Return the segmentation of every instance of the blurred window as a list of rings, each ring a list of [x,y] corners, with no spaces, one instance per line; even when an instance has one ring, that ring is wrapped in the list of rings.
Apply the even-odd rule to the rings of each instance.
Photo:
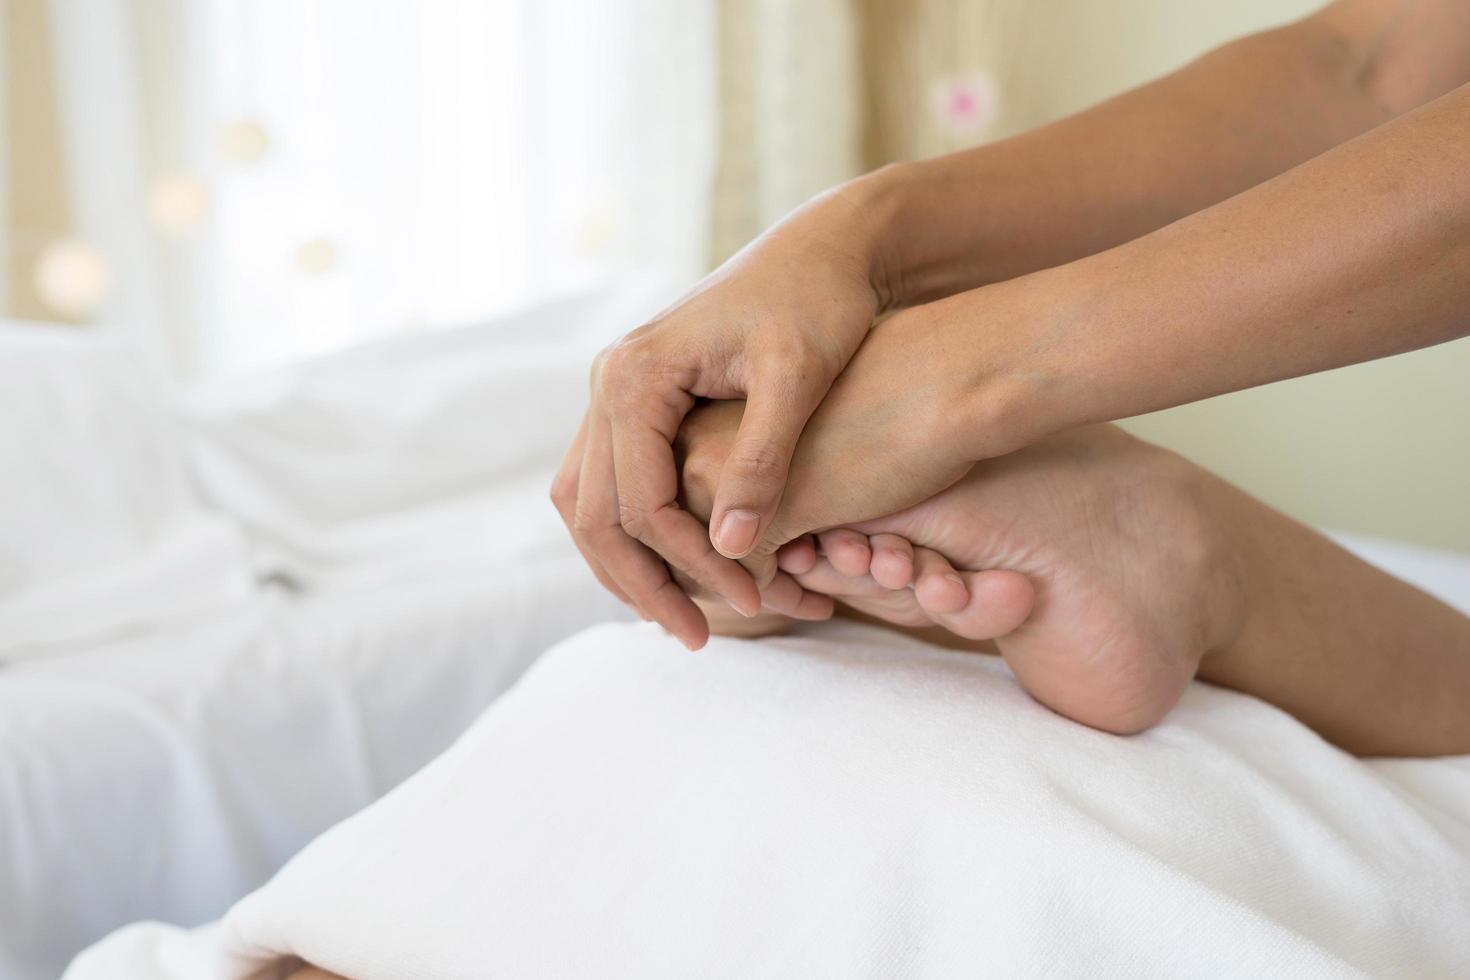
[[[710,0],[205,0],[185,4],[140,0],[53,0],[51,8],[79,240],[106,262],[110,293],[97,312],[99,322],[140,324],[184,374],[254,368],[404,330],[469,321],[654,267],[680,277],[698,274],[705,262],[707,197],[714,150],[714,34]]]

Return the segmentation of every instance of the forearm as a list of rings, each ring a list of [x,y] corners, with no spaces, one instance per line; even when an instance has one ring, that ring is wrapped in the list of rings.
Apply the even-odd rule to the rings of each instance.
[[[1470,86],[1464,87],[1241,195],[1107,252],[1037,275],[1027,287],[1049,306],[1028,339],[1032,375],[1064,401],[1063,425],[1126,417],[1244,388],[1399,353],[1463,336],[1470,327],[1470,173],[1464,150],[1470,143]],[[979,291],[932,304],[933,314],[962,322],[972,300],[982,314],[989,305]],[[987,330],[978,322],[960,329]]]
[[[1339,3],[1313,17],[1228,44],[1163,78],[1053,124],[1005,141],[925,161],[889,167],[854,183],[850,191],[875,217],[882,259],[877,265],[889,306],[919,303],[1080,258],[1119,244],[1243,191],[1454,87],[1466,59],[1463,41],[1435,37],[1453,34],[1443,0],[1403,13],[1395,2]],[[1409,70],[1404,63],[1412,57],[1439,70]]]
[[[861,520],[909,506],[956,480],[974,461],[1001,455],[1055,432],[1083,424],[1120,419],[1266,383],[1395,354],[1462,336],[1470,327],[1470,88],[1464,86],[1239,195],[1129,242],[1084,259],[904,310],[872,330],[804,429],[781,508],[767,535],[777,543],[816,528]],[[904,464],[880,486],[843,462],[863,454]]]
[[[1235,546],[1247,614],[1236,642],[1203,658],[1199,678],[1259,697],[1292,714],[1334,743],[1359,755],[1437,755],[1470,753],[1470,618],[1403,582],[1362,561],[1319,534],[1291,520],[1214,478],[1208,496]]]

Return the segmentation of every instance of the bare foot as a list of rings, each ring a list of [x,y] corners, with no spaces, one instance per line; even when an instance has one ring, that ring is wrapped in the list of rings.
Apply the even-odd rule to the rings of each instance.
[[[900,626],[938,625],[971,640],[992,640],[1031,695],[1066,717],[1120,734],[1140,731],[1157,722],[1177,702],[1206,652],[1227,645],[1239,630],[1239,588],[1227,551],[1197,500],[1198,470],[1175,455],[1132,438],[1112,426],[1095,426],[1050,438],[1028,449],[980,464],[959,484],[924,503],[894,515],[794,542],[781,555],[781,566],[806,589],[831,595],[854,608]]]

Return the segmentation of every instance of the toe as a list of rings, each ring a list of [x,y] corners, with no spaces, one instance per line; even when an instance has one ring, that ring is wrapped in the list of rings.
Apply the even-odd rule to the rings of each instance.
[[[839,571],[828,558],[819,555],[812,570],[792,577],[805,590],[839,598],[870,596],[891,591],[881,586],[869,576],[848,576]]]
[[[831,618],[834,608],[832,599],[828,596],[807,590],[790,575],[778,572],[774,579],[762,592],[762,605],[766,610],[802,620],[823,620]]]
[[[914,549],[914,590],[921,607],[932,615],[956,613],[964,608],[970,597],[965,581],[944,556],[932,550],[923,547]]]
[[[877,583],[889,589],[907,588],[912,582],[914,574],[914,548],[908,540],[898,535],[884,533],[871,536],[869,542],[872,553],[870,573]]]
[[[803,535],[782,546],[777,553],[778,569],[793,574],[799,574],[809,571],[815,566],[817,559],[816,545],[813,536]]]
[[[978,572],[960,572],[968,590],[968,600],[958,609],[945,611],[929,609],[936,622],[958,635],[977,640],[986,640],[1005,636],[1019,627],[1029,617],[1035,598],[1034,589],[1029,579],[1017,572],[1006,570],[987,570]]]
[[[847,529],[840,528],[823,532],[818,535],[822,550],[833,567],[840,573],[849,577],[868,576],[872,555],[867,536]]]

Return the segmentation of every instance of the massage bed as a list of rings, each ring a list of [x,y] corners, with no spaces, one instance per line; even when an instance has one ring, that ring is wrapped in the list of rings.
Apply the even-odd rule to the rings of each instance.
[[[97,951],[94,965],[137,941],[222,956],[219,976],[251,956],[219,946],[233,904],[266,881],[311,840],[376,800],[439,755],[484,712],[480,733],[525,695],[501,696],[545,650],[591,624],[629,618],[587,573],[545,497],[552,467],[582,408],[583,360],[613,325],[631,323],[639,303],[594,296],[501,323],[348,353],[271,375],[193,390],[136,429],[155,428],[148,468],[130,474],[100,440],[71,446],[80,476],[106,463],[105,495],[66,498],[77,567],[113,569],[110,582],[134,582],[128,603],[98,612],[96,580],[0,598],[0,751],[0,978],[55,977],[78,950],[136,919],[189,928],[227,917],[197,936],[135,929]],[[569,757],[525,756],[590,813],[625,820],[617,806],[683,825],[690,855],[707,842],[714,852],[697,861],[705,887],[760,857],[684,818],[667,780],[628,794],[606,780],[636,762],[630,754],[579,790],[576,745],[562,744]],[[1465,823],[1464,760],[1356,763],[1272,714],[1272,731],[1404,798],[1428,826]],[[677,698],[663,664],[690,667],[642,626],[627,634],[588,634],[552,657],[531,691],[575,678],[580,657],[605,664],[602,647],[634,652],[618,684]],[[775,661],[750,646],[721,644],[711,662],[761,662],[764,673],[729,678],[731,696],[750,685],[782,686],[779,653],[794,642],[837,662],[856,650],[952,665],[952,657],[827,625],[774,645]],[[1470,611],[1470,558],[1389,542],[1344,538],[1365,557]],[[172,486],[176,507],[132,540],[79,533],[118,516],[103,506],[134,483],[145,500]],[[674,873],[655,838],[621,850],[621,878],[598,886],[643,895]],[[486,853],[543,853],[563,875],[577,872],[551,822],[540,838],[526,825]],[[949,889],[922,861],[906,871],[917,937],[931,936],[922,899]],[[771,716],[757,695],[722,705],[701,687],[711,719],[743,711],[806,735],[815,721]],[[395,969],[411,930],[378,962],[326,959],[365,976],[460,975]],[[985,697],[1015,698],[1002,665],[966,666]],[[736,771],[706,791],[752,819],[766,813],[758,797],[722,798],[741,785]],[[1296,839],[1299,815],[1273,808],[1258,813],[1260,834]],[[52,405],[44,417],[117,418],[116,399],[100,406]],[[1253,755],[1236,766],[1248,783],[1289,778]],[[601,740],[609,720],[594,712],[566,738]],[[652,726],[667,700],[629,701],[618,718],[643,712]],[[869,945],[850,953],[859,972],[885,974]],[[1377,867],[1375,883],[1413,893],[1414,865],[1395,882]],[[1070,730],[1048,721],[1031,736],[1042,747]],[[130,969],[82,965],[77,975],[131,976]],[[1346,852],[1325,844],[1318,856],[1329,874]],[[56,369],[75,377],[78,351],[67,348]],[[67,585],[64,554],[41,572]],[[537,884],[545,901],[576,875]],[[555,940],[575,955],[579,934],[567,930]],[[877,891],[863,899],[871,917],[885,908]],[[534,929],[506,955],[529,956]],[[35,453],[56,451],[50,425]],[[787,750],[767,741],[774,762],[790,762]],[[88,382],[114,377],[112,357]],[[661,735],[676,744],[690,734],[679,726]],[[835,773],[866,764],[830,758]],[[688,918],[640,925],[670,930]],[[960,741],[943,753],[965,763]],[[860,805],[881,817],[880,796]],[[595,888],[584,899],[620,902]],[[642,881],[644,863],[666,876]],[[134,410],[138,386],[122,385]],[[812,684],[799,669],[790,684]]]

